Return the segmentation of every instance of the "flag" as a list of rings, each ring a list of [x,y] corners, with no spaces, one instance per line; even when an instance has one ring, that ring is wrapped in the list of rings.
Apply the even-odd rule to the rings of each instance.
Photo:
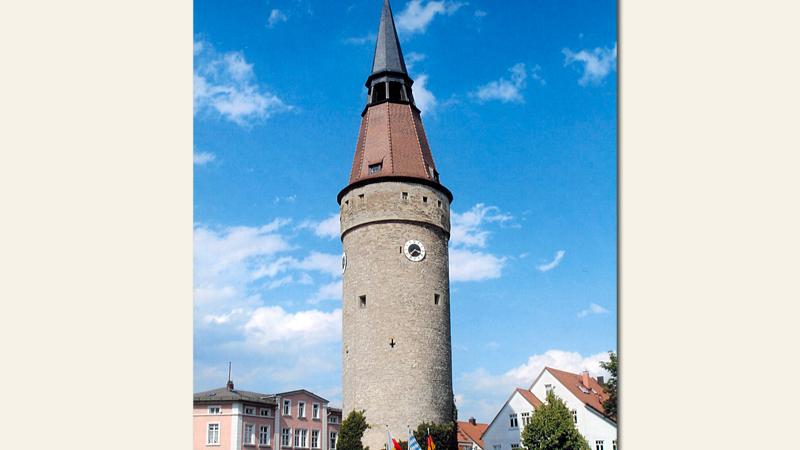
[[[432,438],[429,433],[427,440],[427,450],[435,450],[436,448],[436,446]]]
[[[413,435],[409,430],[408,446],[408,450],[422,450],[421,447]]]
[[[387,426],[387,450],[402,450],[402,448],[396,440],[392,438]]]

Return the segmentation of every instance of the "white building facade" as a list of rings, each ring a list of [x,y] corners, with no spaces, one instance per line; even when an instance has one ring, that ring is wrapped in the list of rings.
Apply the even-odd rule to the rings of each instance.
[[[483,435],[484,450],[515,450],[521,447],[521,433],[536,409],[542,405],[548,391],[552,390],[566,405],[572,412],[576,427],[586,439],[593,450],[617,450],[617,424],[605,416],[602,403],[606,396],[597,380],[589,377],[588,373],[576,374],[546,367],[536,378],[529,389],[518,388],[512,394],[489,425]]]

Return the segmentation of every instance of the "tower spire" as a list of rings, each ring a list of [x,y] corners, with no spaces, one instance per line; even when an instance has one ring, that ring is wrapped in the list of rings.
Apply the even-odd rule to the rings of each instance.
[[[396,30],[389,0],[384,1],[379,28],[377,36],[372,71],[372,75],[382,74],[387,72],[408,75]]]

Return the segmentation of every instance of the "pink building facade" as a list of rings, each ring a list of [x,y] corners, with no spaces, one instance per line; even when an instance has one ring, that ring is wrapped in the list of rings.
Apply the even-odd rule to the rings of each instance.
[[[259,449],[280,450],[336,450],[342,416],[341,409],[330,407],[327,400],[306,390],[299,390],[275,394],[265,394],[235,389],[230,381],[227,387],[194,394],[193,423],[193,449],[255,450]]]

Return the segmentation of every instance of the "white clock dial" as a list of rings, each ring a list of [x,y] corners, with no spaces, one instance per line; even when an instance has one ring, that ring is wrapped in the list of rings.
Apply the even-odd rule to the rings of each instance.
[[[422,243],[416,240],[410,240],[405,243],[404,248],[404,253],[407,258],[412,261],[417,262],[422,260],[425,256],[425,249]]]

